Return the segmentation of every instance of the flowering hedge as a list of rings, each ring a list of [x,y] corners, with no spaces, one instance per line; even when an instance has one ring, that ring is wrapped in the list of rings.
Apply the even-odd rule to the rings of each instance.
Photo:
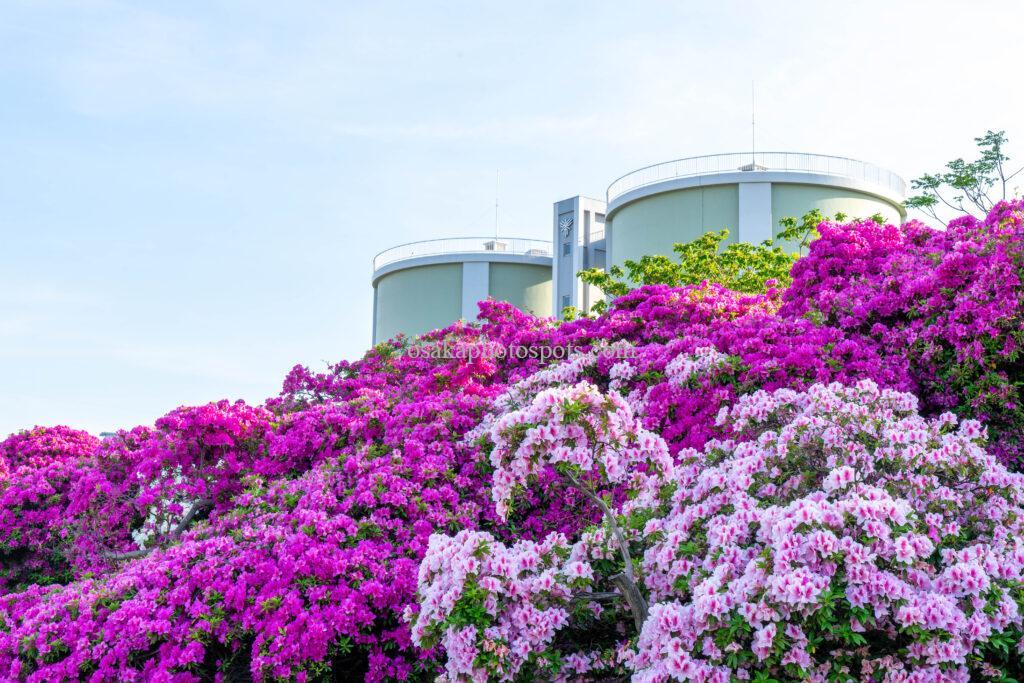
[[[816,385],[803,394],[787,390],[749,394],[721,416],[743,438],[710,444],[682,478],[664,517],[651,519],[643,529],[649,545],[642,564],[652,600],[658,601],[641,633],[630,665],[642,679],[712,680],[765,672],[775,677],[820,680],[876,680],[964,681],[1006,667],[1000,674],[1021,673],[1024,590],[1024,476],[1010,473],[983,449],[983,428],[975,421],[960,422],[949,412],[932,421],[919,417],[914,395],[885,390],[866,380],[853,387]]]
[[[1020,405],[1024,205],[1000,203],[984,222],[965,218],[939,233],[915,222],[901,226],[823,224],[787,290],[743,295],[710,283],[675,288],[649,285],[618,297],[605,315],[555,325],[493,301],[482,302],[478,323],[380,344],[356,362],[342,362],[320,373],[296,367],[279,395],[258,406],[223,401],[175,410],[151,425],[99,440],[66,427],[35,428],[0,442],[0,679],[49,680],[259,680],[365,676],[368,681],[504,675],[512,671],[543,677],[628,676],[660,681],[683,651],[694,666],[795,676],[791,667],[847,666],[850,651],[865,647],[875,669],[908,672],[892,680],[930,680],[935,665],[952,681],[1006,667],[1016,656],[1017,563],[1006,531],[1017,529],[1017,480],[1000,466],[1019,467],[1024,416]],[[752,484],[736,474],[737,462],[790,438],[782,421],[850,409],[848,442],[888,465],[831,489],[824,480],[791,483],[783,458]],[[853,592],[858,604],[819,605],[823,596],[851,590],[851,545],[840,556],[786,555],[792,535],[828,532],[873,549],[858,571],[903,583],[886,584],[887,604],[873,587]],[[891,507],[884,537],[857,537],[866,532],[852,514],[778,534],[781,505],[844,508],[862,499]],[[938,630],[930,607],[921,624],[907,606],[941,592],[948,570],[974,562],[983,572],[982,594],[957,594],[942,602],[946,623]],[[755,612],[729,612],[729,624],[695,620],[689,609],[696,585],[743,597]],[[493,592],[471,612],[452,619],[446,602],[425,617],[416,597],[438,581],[453,591]],[[746,505],[763,535],[724,537],[736,512],[714,507],[715,496],[730,495]],[[769,578],[807,571],[816,606],[791,604]],[[648,604],[651,614],[638,625],[626,594],[631,591],[610,514],[622,534],[634,566],[632,605]],[[576,436],[540,433],[525,451],[522,430],[581,420]],[[577,439],[611,433],[616,445],[587,458]],[[955,451],[923,461],[905,452],[954,443]],[[892,411],[883,424],[857,422],[865,405]],[[529,411],[538,395],[576,400],[571,413],[558,412],[561,399]],[[866,379],[883,388],[875,399],[847,395]],[[738,558],[773,554],[763,577]],[[699,487],[698,476],[728,478],[719,493]],[[990,439],[983,448],[969,430],[980,420]],[[540,629],[517,635],[516,649],[506,642],[519,623]],[[537,557],[518,574],[508,569],[514,558]],[[928,664],[946,647],[950,661]]]
[[[905,357],[922,399],[931,410],[948,409],[983,419],[998,436],[993,446],[1003,459],[1019,467],[1024,456],[1024,370],[1020,354],[1024,343],[1024,209],[1019,201],[998,203],[983,222],[969,215],[951,222],[946,231],[936,231],[914,221],[900,227],[882,226],[869,222],[845,225],[823,224],[809,256],[795,264],[793,286],[786,292],[782,315],[805,315],[827,326],[842,328],[855,338],[871,338],[893,354]]]
[[[553,463],[564,482],[592,491],[580,478],[598,473],[603,484],[623,483],[627,499],[574,545],[556,532],[539,544],[523,541],[508,549],[486,535],[463,531],[453,538],[433,537],[419,577],[421,610],[413,615],[415,639],[424,645],[439,638],[449,655],[444,680],[515,680],[526,670],[532,679],[632,673],[638,681],[812,680],[817,681],[964,681],[1020,674],[1024,643],[1024,475],[1011,473],[983,448],[984,427],[946,413],[930,421],[917,415],[917,398],[864,381],[852,386],[815,384],[806,393],[786,389],[745,395],[717,417],[736,437],[685,451],[673,466],[663,440],[637,427],[628,405],[585,384],[540,391],[526,407],[504,413],[493,424],[494,495],[500,505],[509,495],[508,483],[533,480],[544,462]],[[575,651],[608,636],[594,589],[617,584],[637,627],[632,634],[595,651]],[[695,372],[710,372],[718,358],[708,352],[680,363]],[[618,633],[629,634],[621,611]],[[568,642],[558,632],[575,630]],[[642,596],[635,602],[626,585]]]

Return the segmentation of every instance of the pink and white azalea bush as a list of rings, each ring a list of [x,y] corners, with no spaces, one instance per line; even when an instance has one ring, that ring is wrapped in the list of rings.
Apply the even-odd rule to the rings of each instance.
[[[642,428],[627,401],[616,392],[606,394],[588,382],[546,388],[554,375],[514,385],[497,403],[514,407],[488,421],[469,438],[485,437],[491,444],[490,462],[494,468],[492,493],[499,516],[507,520],[516,492],[537,483],[542,474],[582,493],[603,512],[605,524],[587,531],[574,545],[561,533],[551,533],[540,543],[521,541],[508,548],[486,533],[463,531],[453,536],[433,535],[419,573],[420,610],[412,628],[413,641],[424,648],[440,643],[448,654],[444,681],[518,680],[526,669],[534,679],[566,679],[615,668],[618,654],[611,646],[585,652],[577,643],[555,642],[557,633],[568,628],[612,631],[611,645],[615,643],[622,610],[604,610],[593,589],[620,584],[642,603],[642,609],[630,601],[630,611],[645,617],[647,605],[637,587],[629,546],[636,542],[635,534],[623,534],[621,519],[610,508],[618,499],[617,512],[657,506],[662,486],[671,479],[673,465],[664,440]],[[595,359],[586,355],[572,359],[557,377],[574,381]],[[595,582],[594,561],[605,570],[602,582]],[[600,642],[592,636],[582,643]]]
[[[621,586],[612,579],[633,562],[606,539],[618,528],[634,553],[643,552],[632,573],[644,598],[653,604],[638,633],[629,622],[625,591],[605,613],[618,620],[618,642],[602,652],[616,652],[637,681],[811,680],[816,681],[968,681],[1000,672],[1024,657],[1024,475],[1011,473],[984,449],[985,428],[947,413],[930,420],[917,415],[917,398],[864,381],[852,386],[818,384],[803,392],[783,389],[746,395],[720,413],[718,421],[734,438],[679,452],[676,464],[666,460],[661,446],[652,446],[627,404],[615,393],[605,395],[588,383],[542,390],[528,406],[500,415],[491,425],[498,505],[546,465],[592,475],[611,489],[617,484],[648,495],[619,497],[611,518],[562,551],[566,564],[545,566],[551,577],[573,577],[570,560],[586,561],[588,589]],[[465,561],[451,548],[467,541],[435,537],[420,576],[420,595],[434,630],[445,629],[445,648],[456,647],[458,672],[471,680],[503,680],[509,669],[488,668],[494,646],[459,621],[472,603],[505,622],[520,605],[514,600],[459,592],[460,603],[438,597],[463,580]],[[517,653],[519,660],[557,662],[551,631],[544,631],[533,653]],[[674,362],[672,367],[707,374],[722,366],[705,353]],[[586,631],[586,623],[559,623],[559,629]],[[509,550],[489,545],[478,561]],[[565,543],[553,535],[545,543]]]
[[[544,389],[525,408],[505,413],[490,425],[489,435],[494,445],[489,457],[494,468],[492,494],[499,517],[507,518],[516,489],[527,486],[541,471],[553,467],[565,477],[567,485],[593,492],[618,486],[647,501],[671,472],[673,464],[664,441],[659,436],[643,429],[626,400],[617,393],[603,393],[593,384],[582,382],[569,386]]]
[[[652,599],[660,601],[645,624],[632,665],[641,680],[728,680],[765,671],[779,679],[919,681],[968,681],[981,672],[993,649],[1014,647],[1013,657],[1024,656],[1020,642],[1024,588],[1024,476],[1010,473],[983,448],[984,429],[975,421],[959,421],[949,413],[931,421],[918,416],[915,396],[879,388],[866,380],[854,386],[816,385],[806,392],[783,390],[746,395],[719,417],[745,439],[710,443],[703,455],[705,466],[692,483],[676,490],[668,514],[647,523],[644,536],[652,540],[642,565]]]
[[[428,648],[440,643],[447,654],[445,670],[439,681],[533,680],[583,674],[604,665],[600,652],[559,652],[554,640],[576,614],[577,621],[588,607],[585,602],[595,575],[589,563],[571,557],[571,546],[563,534],[550,534],[541,544],[524,540],[507,547],[486,533],[464,530],[452,537],[433,535],[419,571],[420,609],[413,624],[412,639],[417,645]]]
[[[713,347],[704,346],[696,348],[693,354],[681,354],[667,364],[665,368],[665,375],[671,383],[681,386],[686,386],[692,381],[713,376],[730,365],[730,357],[726,354],[722,353]]]

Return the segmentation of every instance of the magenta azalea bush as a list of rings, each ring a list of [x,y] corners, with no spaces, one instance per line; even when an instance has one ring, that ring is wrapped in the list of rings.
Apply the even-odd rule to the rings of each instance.
[[[984,420],[998,437],[993,445],[1000,457],[1018,467],[1024,465],[1024,364],[1020,363],[1024,339],[1021,311],[1024,306],[1024,206],[1019,202],[997,204],[983,222],[969,215],[951,222],[947,230],[936,231],[914,221],[902,226],[880,226],[871,222],[843,225],[823,224],[809,258],[798,261],[793,270],[794,281],[781,312],[786,316],[804,315],[831,327],[840,327],[853,336],[868,338],[886,347],[889,353],[905,356],[919,395],[931,410],[947,409]]]
[[[681,288],[648,285],[620,297],[598,318],[555,324],[492,301],[482,302],[479,321],[380,344],[356,362],[340,362],[321,374],[296,366],[279,394],[258,407],[225,401],[176,409],[155,423],[100,440],[67,427],[36,427],[0,442],[0,680],[516,680],[530,679],[967,681],[1020,678],[1020,483],[1024,438],[1020,348],[1024,340],[1024,203],[1000,203],[984,221],[965,218],[938,232],[922,225],[822,224],[789,289],[747,296],[709,282]]]

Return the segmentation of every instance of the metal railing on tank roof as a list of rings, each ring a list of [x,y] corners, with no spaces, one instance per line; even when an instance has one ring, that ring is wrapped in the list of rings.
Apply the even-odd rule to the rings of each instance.
[[[549,241],[527,238],[513,238],[493,237],[469,237],[434,239],[407,243],[390,248],[379,253],[373,258],[373,268],[375,272],[386,265],[413,258],[465,253],[469,254],[482,253],[495,253],[526,256],[551,257],[553,244]]]
[[[874,184],[900,197],[905,196],[906,184],[903,178],[891,171],[869,163],[849,158],[817,154],[786,152],[741,152],[690,157],[656,164],[632,171],[613,181],[607,190],[606,197],[608,203],[635,189],[678,178],[750,171],[768,171],[818,174],[840,176]]]

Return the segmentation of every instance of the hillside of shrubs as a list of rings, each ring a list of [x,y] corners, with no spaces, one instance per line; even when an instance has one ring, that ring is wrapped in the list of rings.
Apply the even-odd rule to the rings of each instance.
[[[29,428],[0,442],[0,681],[491,681],[914,682],[1024,681],[1024,274],[1024,201],[998,203],[983,220],[965,216],[938,231],[920,223],[824,222],[784,288],[770,281],[762,293],[742,293],[706,281],[679,287],[647,285],[623,293],[601,314],[558,324],[493,301],[480,302],[480,320],[378,345],[361,359],[319,371],[297,366],[285,377],[281,393],[259,406],[227,401],[177,408],[153,423],[100,439],[66,426]]]

